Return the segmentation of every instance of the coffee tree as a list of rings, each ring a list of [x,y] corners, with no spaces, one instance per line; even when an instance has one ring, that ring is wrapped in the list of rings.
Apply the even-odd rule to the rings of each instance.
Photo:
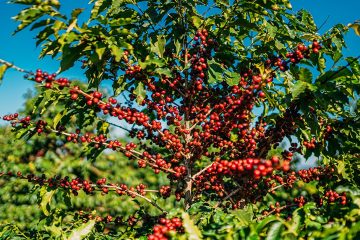
[[[58,228],[49,231],[57,237],[76,239],[81,237],[167,239],[237,239],[244,238],[259,239],[266,236],[270,239],[342,237],[351,239],[359,236],[359,125],[358,100],[360,72],[359,57],[344,57],[342,52],[345,45],[344,36],[352,27],[358,35],[360,24],[336,25],[321,36],[311,14],[303,9],[295,14],[289,11],[291,5],[287,0],[225,1],[146,1],[128,0],[122,1],[100,0],[90,2],[90,9],[74,9],[69,16],[62,14],[59,1],[13,0],[13,4],[23,4],[24,8],[15,18],[19,23],[16,33],[27,27],[36,32],[37,45],[41,46],[40,57],[51,56],[60,60],[58,73],[48,73],[44,70],[28,71],[2,60],[1,77],[9,67],[26,73],[25,79],[35,82],[40,93],[35,99],[31,113],[26,116],[16,113],[3,116],[12,126],[18,137],[30,142],[33,136],[59,140],[73,152],[80,152],[86,161],[93,163],[104,160],[112,151],[121,153],[122,171],[143,171],[147,175],[154,175],[158,182],[125,178],[122,173],[110,177],[113,181],[101,176],[97,177],[50,175],[46,172],[17,172],[11,169],[1,172],[4,179],[22,179],[40,187],[39,201],[48,223],[60,217],[50,199],[55,193],[62,192],[66,199],[85,198],[102,198],[109,195],[121,201],[132,199],[145,207],[124,221],[119,217],[98,217],[84,213],[66,222],[84,221],[79,227]],[[86,77],[86,84],[71,81],[63,76],[69,68],[77,67],[80,63]],[[317,166],[307,169],[297,169],[297,162],[302,159],[318,158]],[[126,138],[114,138],[110,126],[116,127],[126,134]],[[112,84],[112,92],[104,93],[101,89],[109,80]],[[10,234],[14,229],[7,225],[1,234]],[[65,218],[72,211],[69,206],[60,215]]]

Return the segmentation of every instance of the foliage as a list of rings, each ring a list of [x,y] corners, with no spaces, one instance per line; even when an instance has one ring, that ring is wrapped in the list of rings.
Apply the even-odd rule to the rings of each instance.
[[[359,237],[359,169],[359,106],[360,68],[359,57],[343,56],[344,36],[352,27],[358,35],[358,23],[335,26],[321,36],[310,13],[303,9],[295,14],[289,11],[291,5],[288,0],[191,1],[125,1],[98,0],[90,2],[90,9],[74,9],[69,16],[61,12],[60,1],[12,0],[13,4],[22,4],[25,8],[13,19],[20,21],[16,33],[27,27],[36,32],[36,44],[41,47],[41,58],[47,55],[59,59],[59,72],[53,75],[40,70],[31,73],[1,60],[0,80],[11,67],[28,74],[24,77],[38,84],[37,93],[28,99],[23,112],[7,115],[2,118],[12,124],[12,131],[2,127],[1,174],[2,208],[0,238],[29,238],[110,239],[114,238],[135,239],[289,239],[355,239]],[[75,66],[81,61],[87,81],[83,83],[59,77]],[[294,171],[300,158],[318,158],[318,167]],[[112,81],[112,90],[104,94],[105,81]],[[120,138],[114,135],[115,127],[127,136]],[[35,216],[31,222],[24,220]],[[36,202],[40,208],[34,208]]]

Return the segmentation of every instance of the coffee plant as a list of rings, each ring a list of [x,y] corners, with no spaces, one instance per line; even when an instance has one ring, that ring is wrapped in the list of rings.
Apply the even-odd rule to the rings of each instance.
[[[29,96],[23,111],[3,114],[2,118],[9,126],[1,128],[2,136],[0,183],[2,209],[0,231],[1,239],[261,239],[360,239],[360,178],[360,138],[359,125],[360,57],[343,56],[344,36],[352,29],[360,36],[358,21],[348,25],[339,24],[321,34],[310,13],[304,10],[293,13],[289,0],[215,0],[181,1],[95,0],[68,15],[61,11],[60,0],[10,0],[11,4],[23,5],[23,10],[13,18],[19,22],[16,32],[28,28],[36,33],[36,44],[41,47],[40,59],[48,55],[59,60],[59,71],[50,74],[45,69],[27,70],[1,59],[0,78],[9,68],[22,72],[25,79],[34,82],[36,91]],[[82,68],[85,82],[66,78],[66,69]],[[318,159],[315,166],[300,169],[299,161]]]

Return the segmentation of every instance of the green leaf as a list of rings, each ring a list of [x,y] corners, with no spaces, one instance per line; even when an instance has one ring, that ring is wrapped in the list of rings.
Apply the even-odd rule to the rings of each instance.
[[[40,191],[40,195],[41,199],[40,205],[39,203],[41,209],[46,216],[48,216],[51,214],[49,213],[50,207],[50,203],[53,196],[55,192],[55,190],[47,191],[48,190],[44,187],[42,187]]]
[[[157,36],[157,41],[153,44],[151,44],[151,51],[152,51],[158,55],[158,56],[162,58],[165,51],[166,40],[164,35],[159,35],[161,36]]]
[[[99,122],[98,125],[98,132],[104,134],[108,133],[108,129],[110,125],[108,122],[104,121],[103,122]]]
[[[115,58],[116,63],[117,62],[121,62],[120,61],[123,56],[123,51],[124,53],[123,49],[122,49],[115,45],[111,45],[110,48],[112,54]]]
[[[262,90],[264,93],[269,104],[271,108],[274,108],[278,106],[278,103],[277,102],[273,97],[268,90],[269,89],[263,88]]]
[[[318,70],[322,73],[323,73],[325,68],[326,68],[326,62],[325,58],[319,57],[318,60]]]
[[[124,76],[122,76],[124,75],[120,76],[117,80],[113,82],[112,86],[114,94],[112,95],[117,96],[126,88],[126,81],[124,81]]]
[[[276,35],[278,29],[277,27],[270,24],[271,23],[266,22],[265,26],[267,31],[268,36],[272,39],[274,39],[274,38]]]
[[[292,219],[292,223],[290,227],[289,228],[289,232],[291,232],[295,234],[297,234],[300,227],[303,223],[304,219],[304,213],[302,208],[299,208],[294,211]]]
[[[196,28],[199,28],[201,25],[203,20],[198,16],[194,15],[192,15],[191,18],[193,23]]]
[[[276,240],[281,239],[281,234],[283,226],[284,225],[280,222],[275,222],[277,223],[273,223],[270,228],[268,232],[267,231],[267,235],[266,240]]]
[[[230,133],[230,141],[235,142],[239,141],[238,140],[238,135],[232,131]]]
[[[240,226],[248,226],[251,222],[253,220],[254,214],[253,209],[251,205],[247,205],[247,206],[242,209],[241,209],[234,211],[235,216],[237,217],[240,222]]]
[[[101,10],[101,8],[103,4],[106,1],[104,0],[97,0],[94,5],[93,9],[91,11],[91,18],[96,18]]]
[[[74,19],[75,19],[86,9],[82,8],[78,8],[74,9],[71,13],[71,18]]]
[[[60,237],[62,233],[62,231],[61,227],[58,227],[54,224],[50,225],[52,226],[45,226],[45,230],[49,232],[51,232],[51,234],[55,237]]]
[[[278,40],[275,41],[275,47],[278,48],[276,49],[280,51],[286,48],[285,45]]]
[[[166,41],[165,36],[158,36],[158,46],[159,52],[161,57],[163,57],[164,52],[165,54],[165,49]]]
[[[82,54],[82,50],[86,47],[83,45],[78,45],[80,46],[72,47],[67,46],[63,47],[63,53],[60,64],[61,72],[63,72],[68,69],[72,67],[77,60],[81,57]]]
[[[175,43],[174,43],[176,51],[176,54],[179,55],[181,51],[182,47],[180,41],[176,40],[175,39]]]
[[[352,70],[353,74],[359,78],[360,76],[360,65],[358,59],[353,57],[347,57],[346,60],[350,66],[351,70]]]
[[[37,28],[46,26],[54,23],[55,21],[55,20],[48,18],[49,19],[42,20],[37,22],[32,25],[30,30],[33,30]]]
[[[208,73],[209,73],[208,78],[209,85],[210,84],[212,84],[223,81],[222,72],[223,74],[224,68],[218,63],[214,61],[216,60],[212,60],[208,61],[209,68]]]
[[[339,174],[345,179],[351,181],[351,179],[348,173],[347,174],[346,164],[344,160],[338,160],[337,162],[338,166],[337,164],[337,170],[338,174]]]
[[[144,84],[141,82],[139,82],[137,87],[135,88],[133,93],[137,96],[136,100],[139,105],[142,103],[146,96],[146,92]]]
[[[293,99],[297,99],[299,95],[306,91],[307,90],[313,91],[317,89],[316,86],[315,86],[310,83],[302,81],[297,81],[290,89],[292,96]]]
[[[22,10],[19,14],[12,18],[14,19],[21,22],[18,26],[14,33],[14,34],[22,30],[34,22],[35,20],[45,14],[41,11],[40,7],[36,6],[29,8]]]
[[[348,27],[352,28],[355,32],[356,35],[360,36],[360,24],[358,23],[351,23],[353,24],[349,24]]]
[[[6,65],[1,65],[0,68],[0,84],[1,84],[5,73],[8,68],[8,66]]]
[[[277,221],[277,217],[272,215],[270,216],[269,216],[264,219],[257,225],[256,230],[258,232],[262,232],[260,231],[270,223],[276,221]]]
[[[164,76],[171,77],[173,75],[171,70],[167,68],[159,68],[155,69],[155,72],[161,75],[166,75]]]
[[[300,81],[311,83],[312,81],[312,76],[313,78],[311,71],[309,69],[305,68],[300,68],[298,75],[299,82]]]
[[[198,240],[202,239],[202,235],[200,230],[198,228],[193,222],[190,218],[189,214],[185,212],[182,214],[183,224],[183,225],[187,234],[188,234],[188,239],[191,240]]]
[[[102,60],[104,54],[106,50],[106,48],[105,44],[101,43],[99,43],[96,47],[95,51],[97,54],[99,60]]]
[[[241,77],[239,73],[233,72],[231,72],[227,71],[226,73],[225,71],[226,81],[229,86],[231,86],[238,85]]]
[[[20,139],[24,137],[28,132],[28,129],[25,129],[23,128],[18,130],[17,129],[15,137],[16,139]]]
[[[88,222],[73,230],[71,234],[68,239],[69,240],[80,240],[84,238],[90,234],[94,227],[96,222],[94,221],[96,220],[90,220]]]
[[[53,127],[55,128],[55,130],[58,124],[61,120],[63,117],[63,116],[67,114],[67,109],[64,109],[64,110],[56,114],[55,118],[54,116]]]
[[[147,69],[149,71],[154,71],[155,67],[162,67],[166,64],[163,59],[155,58],[152,57],[154,56],[147,56],[145,60],[146,61],[139,61],[139,66],[143,69]]]

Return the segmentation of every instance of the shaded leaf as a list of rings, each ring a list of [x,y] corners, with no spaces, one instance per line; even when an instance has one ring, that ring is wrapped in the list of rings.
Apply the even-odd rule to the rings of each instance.
[[[312,82],[312,76],[313,78],[311,71],[309,69],[305,68],[300,68],[298,75],[299,82],[300,81],[302,81],[310,83]]]
[[[67,109],[64,109],[64,110],[56,114],[56,116],[54,117],[53,126],[55,130],[58,124],[64,116],[65,115],[67,114]]]

